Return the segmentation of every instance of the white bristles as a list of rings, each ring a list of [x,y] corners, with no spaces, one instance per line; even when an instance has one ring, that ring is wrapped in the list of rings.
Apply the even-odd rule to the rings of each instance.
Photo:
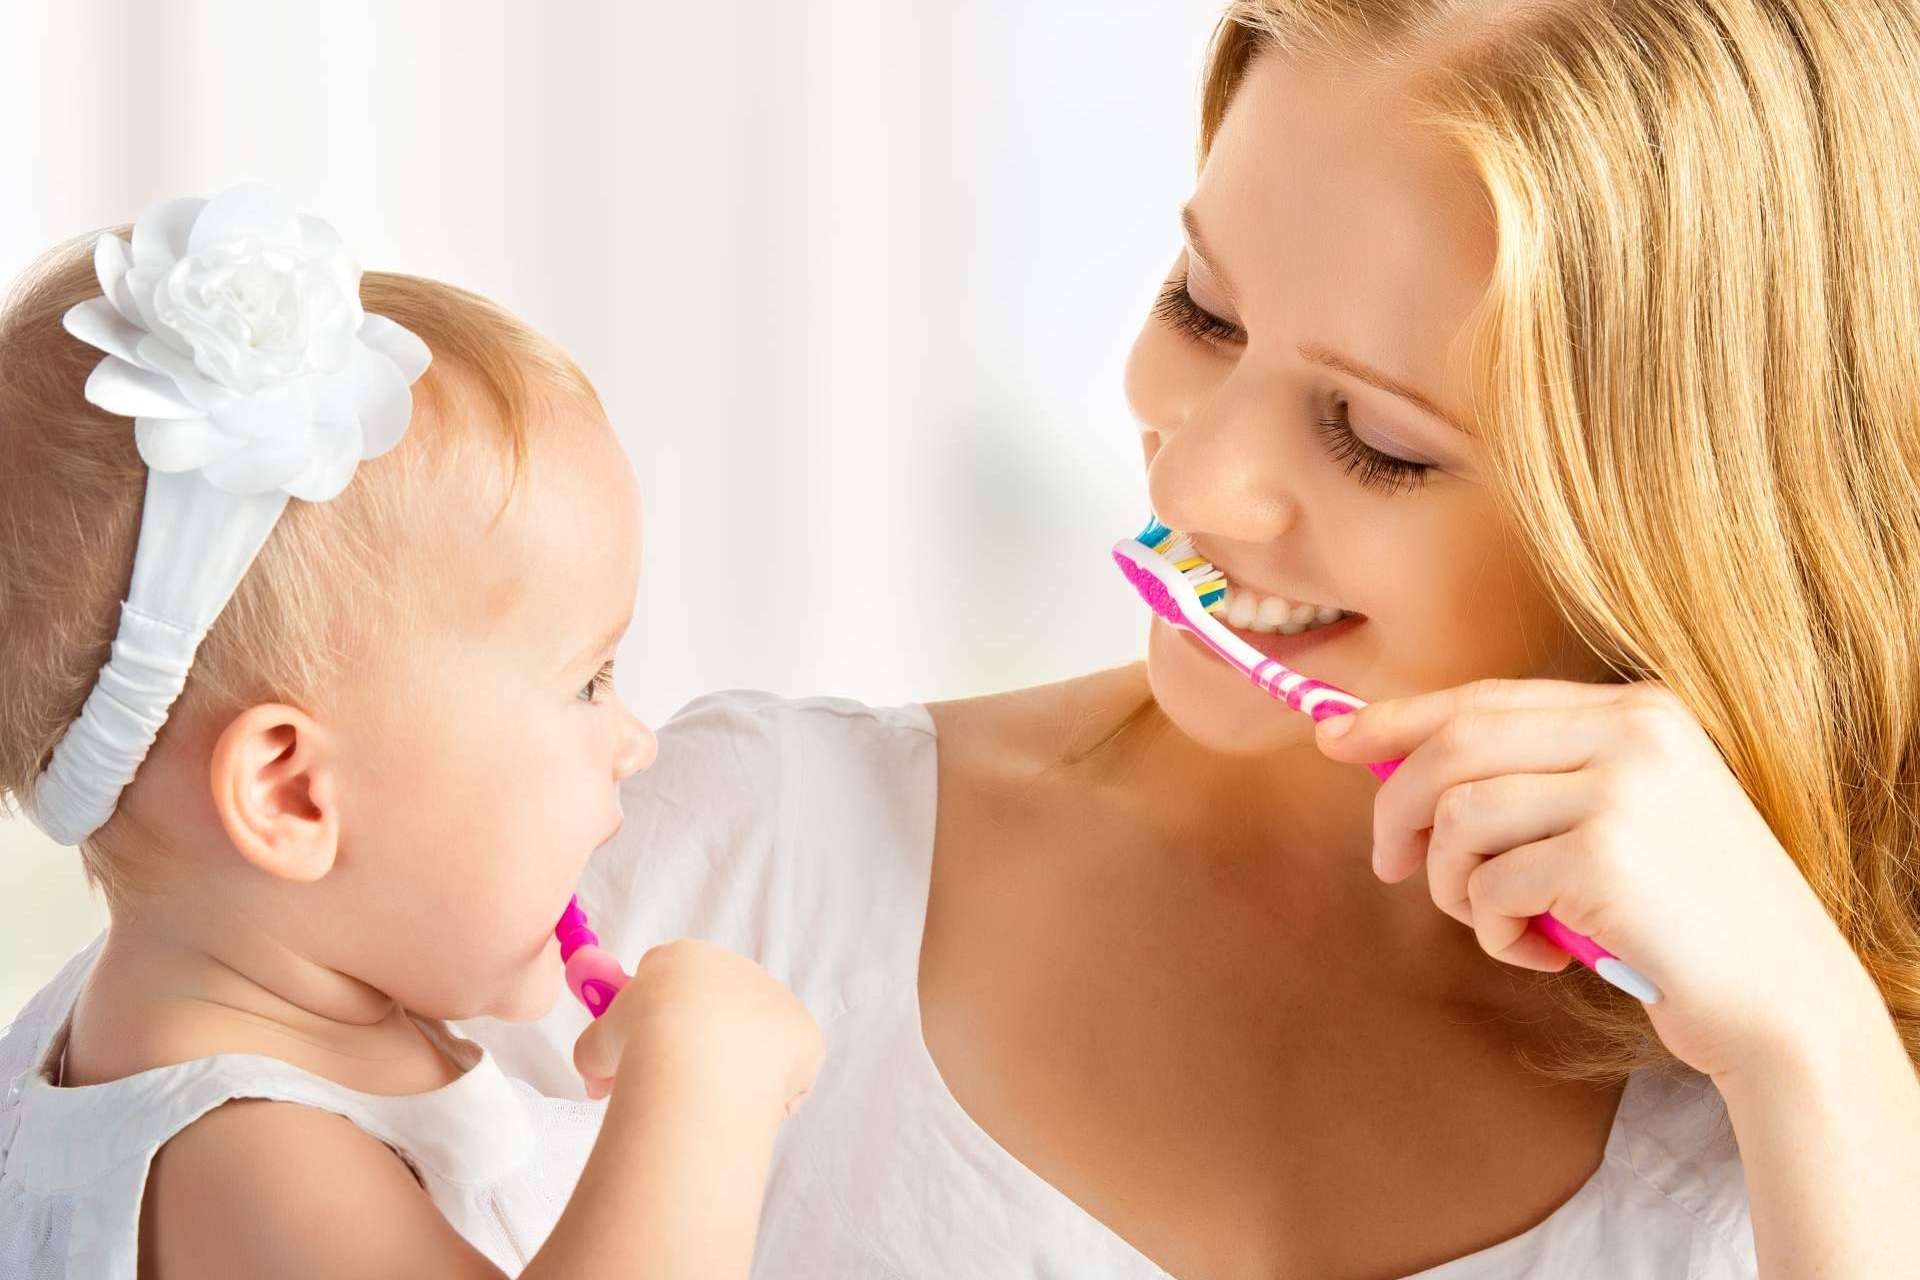
[[[1225,574],[1200,555],[1191,539],[1184,535],[1178,535],[1158,553],[1177,568],[1198,593],[1216,584],[1226,582]]]

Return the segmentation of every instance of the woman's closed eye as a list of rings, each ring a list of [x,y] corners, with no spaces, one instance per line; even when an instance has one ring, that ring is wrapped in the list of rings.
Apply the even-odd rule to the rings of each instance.
[[[615,660],[608,660],[599,669],[588,683],[580,691],[582,701],[593,702],[598,701],[598,696],[612,687]]]
[[[1357,438],[1348,421],[1345,401],[1340,401],[1335,416],[1319,418],[1316,425],[1326,449],[1348,475],[1357,472],[1361,485],[1391,493],[1415,489],[1427,480],[1432,464],[1418,463],[1381,452]],[[1213,346],[1244,344],[1247,336],[1238,326],[1202,308],[1191,296],[1184,273],[1168,282],[1153,306],[1156,319],[1189,339]]]
[[[1156,301],[1153,311],[1157,318],[1170,327],[1191,337],[1205,342],[1243,343],[1247,336],[1238,326],[1201,308],[1189,293],[1186,274],[1182,274],[1167,283]]]

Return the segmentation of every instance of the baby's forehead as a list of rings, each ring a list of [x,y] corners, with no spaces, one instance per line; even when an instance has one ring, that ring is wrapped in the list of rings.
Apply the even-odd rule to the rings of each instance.
[[[633,472],[604,418],[582,414],[560,417],[529,434],[529,448],[516,471],[484,450],[464,450],[433,475],[430,561],[435,561],[455,630],[503,642],[566,645],[578,631],[604,627],[608,613],[631,600],[639,562],[639,520]]]

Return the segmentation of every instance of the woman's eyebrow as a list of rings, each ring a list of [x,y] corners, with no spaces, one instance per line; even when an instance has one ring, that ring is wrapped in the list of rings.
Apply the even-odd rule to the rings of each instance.
[[[1239,301],[1238,296],[1220,263],[1208,248],[1197,218],[1190,205],[1182,205],[1180,216],[1192,254],[1196,254],[1206,262],[1213,276],[1221,286],[1229,302],[1238,307]]]
[[[1344,372],[1357,379],[1409,402],[1462,434],[1473,435],[1467,426],[1419,391],[1371,367],[1317,343],[1302,343],[1297,350],[1304,359]]]
[[[1301,343],[1297,349],[1302,358],[1342,372],[1410,403],[1463,434],[1473,435],[1467,426],[1420,391],[1358,360],[1335,351],[1322,343]],[[1191,250],[1206,262],[1213,278],[1219,283],[1229,302],[1238,307],[1240,300],[1219,261],[1208,249],[1197,218],[1190,205],[1182,205],[1180,216]]]

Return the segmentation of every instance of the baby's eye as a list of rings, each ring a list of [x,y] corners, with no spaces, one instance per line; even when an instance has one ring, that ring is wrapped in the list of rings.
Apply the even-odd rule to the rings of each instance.
[[[593,702],[598,700],[597,695],[611,688],[615,664],[613,660],[608,660],[581,690],[582,701]]]

